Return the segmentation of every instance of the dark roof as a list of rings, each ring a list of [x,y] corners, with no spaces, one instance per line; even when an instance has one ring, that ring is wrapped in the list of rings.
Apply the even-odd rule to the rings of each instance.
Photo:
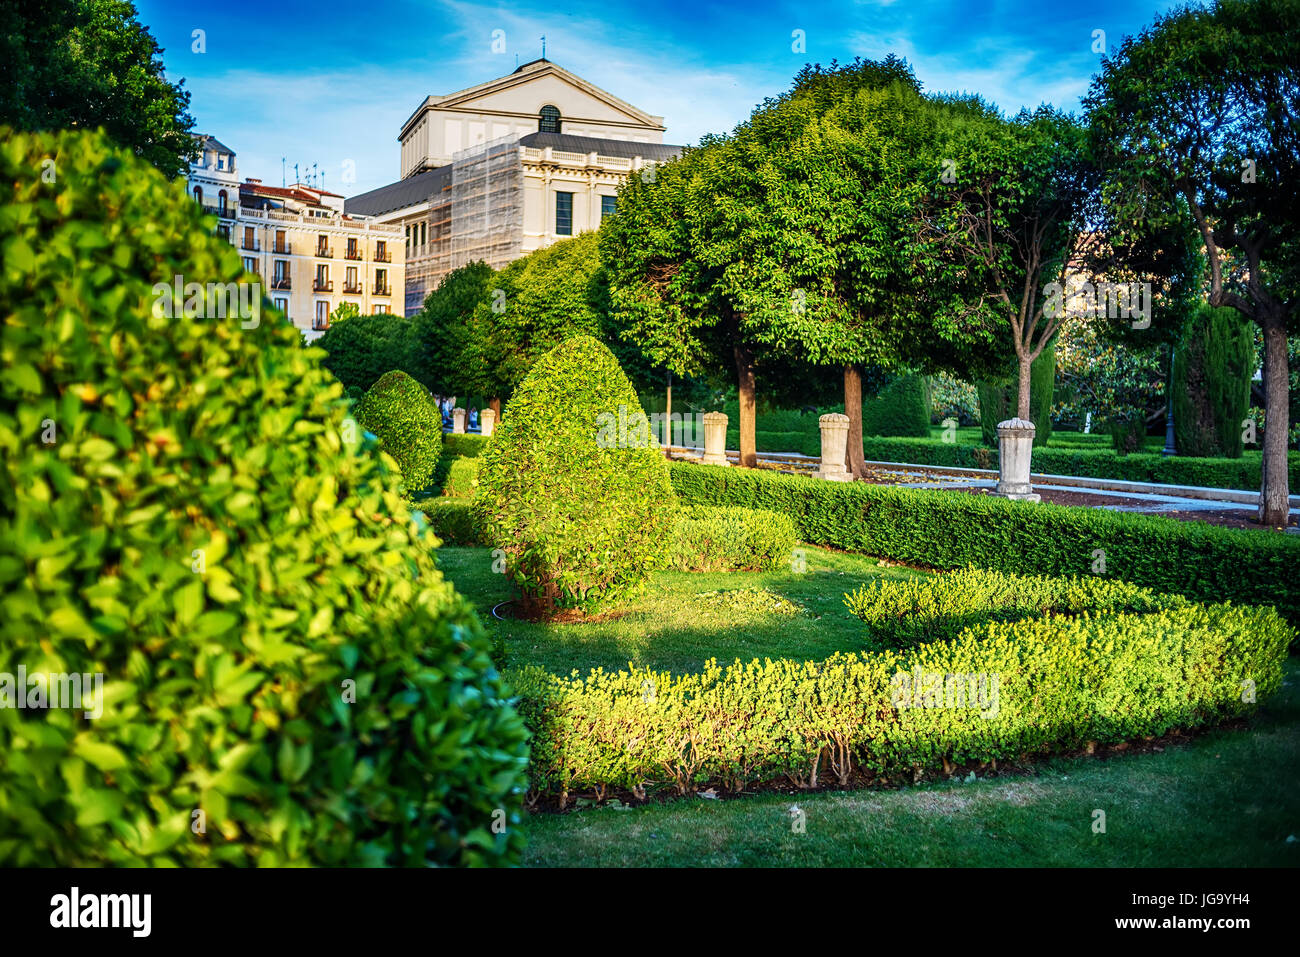
[[[624,158],[639,156],[645,159],[657,161],[666,160],[680,155],[683,147],[674,145],[639,142],[561,134],[535,132],[520,137],[520,144],[526,147],[537,149],[549,147],[558,150],[579,153],[595,152],[600,155]]]
[[[202,149],[226,153],[234,155],[234,151],[220,142],[216,138],[206,134],[200,134],[196,133],[191,135],[201,142]]]
[[[450,164],[417,174],[389,185],[346,199],[344,212],[349,215],[376,216],[424,202],[451,186],[453,169]],[[536,132],[520,137],[520,145],[536,149],[550,147],[557,150],[579,153],[595,152],[600,155],[625,158],[639,156],[647,160],[662,161],[678,156],[682,150],[680,146]]]
[[[520,65],[512,73],[512,75],[517,74],[536,63],[549,63],[554,62],[544,58],[539,58]]]
[[[449,164],[407,178],[345,200],[345,212],[350,215],[378,216],[392,211],[425,202],[451,185],[451,165]]]

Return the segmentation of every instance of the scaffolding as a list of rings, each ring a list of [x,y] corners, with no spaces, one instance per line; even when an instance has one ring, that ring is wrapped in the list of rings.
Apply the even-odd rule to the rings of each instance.
[[[450,255],[445,268],[450,271],[475,261],[483,261],[497,270],[522,255],[524,179],[517,135],[509,135],[456,153],[453,158],[450,215]]]

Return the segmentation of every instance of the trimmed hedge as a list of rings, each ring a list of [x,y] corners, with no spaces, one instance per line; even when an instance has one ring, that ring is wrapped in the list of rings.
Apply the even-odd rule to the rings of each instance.
[[[472,498],[477,490],[481,461],[478,457],[462,457],[453,458],[449,463],[441,491],[442,496],[457,498]]]
[[[484,544],[484,537],[480,522],[474,513],[469,500],[456,498],[432,498],[421,503],[421,510],[435,535],[444,545],[465,546],[475,546]]]
[[[795,453],[820,457],[820,430],[814,426],[811,432],[799,431],[777,431],[755,430],[756,449],[761,452],[774,452]],[[726,446],[730,449],[737,449],[739,445],[739,429],[729,428],[726,434]]]
[[[862,430],[864,436],[928,437],[930,433],[930,412],[928,388],[925,378],[917,374],[905,374],[895,379],[883,388],[878,396],[864,401],[862,413]]]
[[[1186,606],[1187,600],[1178,595],[1162,595],[1126,582],[1095,577],[1020,576],[978,569],[964,569],[946,574],[864,584],[844,598],[850,612],[870,626],[869,647],[876,649],[901,649],[925,642],[955,638],[968,627],[995,621],[1012,621],[1049,616],[1126,612],[1143,613]]]
[[[1010,760],[1204,726],[1252,713],[1254,703],[1278,689],[1291,630],[1272,609],[1193,605],[1146,615],[1090,616],[985,624],[952,641],[933,642],[906,652],[838,654],[818,663],[778,660],[706,664],[701,673],[678,675],[644,669],[559,677],[533,665],[507,673],[531,736],[530,787],[535,794],[557,795],[562,805],[574,790],[624,788],[639,796],[661,786],[685,794],[711,782],[737,792],[748,785],[786,780],[805,788],[828,782],[850,784],[855,770],[884,775],[963,763]]]
[[[391,455],[399,467],[406,490],[413,495],[422,492],[432,485],[442,448],[441,418],[434,399],[425,387],[403,371],[393,370],[380,377],[356,406],[356,419],[366,429],[380,438],[383,451]]]
[[[459,433],[443,433],[443,444],[444,454],[449,457],[478,457],[483,454],[492,440],[491,438],[469,433],[457,434]]]
[[[473,610],[438,571],[431,540],[408,518],[396,475],[350,425],[342,388],[297,331],[262,301],[260,319],[167,316],[155,284],[203,281],[196,303],[214,316],[213,285],[249,292],[239,255],[177,185],[131,153],[92,133],[0,134],[0,304],[0,355],[0,670],[102,675],[102,697],[76,708],[0,709],[0,866],[412,866],[516,863],[520,855],[526,738]],[[191,831],[195,810],[204,811],[205,833]],[[58,178],[40,175],[48,159]]]
[[[546,618],[569,609],[587,613],[641,591],[651,571],[661,567],[674,504],[666,460],[653,437],[632,385],[607,347],[588,335],[569,337],[535,362],[507,404],[503,423],[486,450],[474,505],[489,543],[505,551],[505,570],[529,607]]]
[[[684,502],[770,509],[791,516],[802,541],[948,570],[970,565],[1012,573],[1060,575],[1090,574],[1097,548],[1105,551],[1106,575],[1163,592],[1180,593],[1199,600],[1276,605],[1289,619],[1300,622],[1300,590],[1296,589],[1300,560],[1300,537],[1219,527],[1101,510],[1035,505],[986,496],[825,481],[809,477],[675,462],[671,467],[673,485]]]
[[[688,506],[678,512],[668,550],[668,568],[685,571],[770,570],[790,566],[796,541],[794,524],[789,517],[765,510],[740,508]]]
[[[1135,453],[1120,457],[1111,449],[1034,447],[1032,454],[1032,471],[1036,474],[1050,474],[1257,491],[1260,483],[1261,467],[1260,453],[1247,451],[1240,459],[1213,458],[1167,457],[1157,453]],[[967,468],[997,469],[998,450],[976,445],[951,444],[932,439],[869,438],[864,441],[865,460]],[[1292,452],[1288,456],[1291,487],[1300,489],[1300,453]]]

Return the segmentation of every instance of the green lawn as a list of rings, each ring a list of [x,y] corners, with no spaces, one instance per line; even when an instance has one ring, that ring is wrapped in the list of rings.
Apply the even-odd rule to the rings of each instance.
[[[902,567],[881,567],[870,557],[804,546],[807,572],[731,573],[661,573],[654,576],[644,596],[629,603],[621,618],[578,625],[546,625],[493,619],[490,608],[514,594],[504,575],[493,573],[491,551],[485,548],[439,548],[439,563],[458,590],[476,605],[487,630],[504,644],[508,665],[538,664],[557,674],[593,669],[622,670],[630,663],[678,673],[696,671],[708,658],[746,660],[768,656],[818,660],[835,652],[861,650],[864,625],[843,605],[843,594],[872,579],[906,577],[924,573]],[[695,597],[712,591],[761,588],[799,604],[803,610],[795,614],[717,609]]]
[[[529,816],[527,863],[533,866],[1034,866],[1199,866],[1300,865],[1300,843],[1286,843],[1288,835],[1300,836],[1300,801],[1294,773],[1300,753],[1300,667],[1293,660],[1283,692],[1267,704],[1250,729],[1212,731],[1158,753],[1053,759],[1033,766],[1033,772],[967,782],[961,779],[897,790],[801,793],[762,792],[719,800],[691,797],[636,807],[606,807]],[[492,619],[490,607],[512,595],[504,576],[493,573],[491,552],[484,548],[441,548],[438,561],[459,590],[478,606],[486,628],[504,645],[508,665],[539,664],[556,673],[600,667],[613,671],[634,664],[682,673],[698,669],[704,660],[778,656],[808,659],[860,648],[864,626],[843,607],[842,595],[864,581],[924,574],[911,569],[878,565],[872,558],[805,547],[807,573],[657,574],[644,596],[628,604],[622,617],[588,624],[550,626]],[[803,606],[795,613],[712,609],[699,595],[748,588],[762,588]],[[1094,809],[1106,811],[1106,834],[1092,833]],[[792,804],[803,810],[805,831],[793,830]]]
[[[968,782],[954,781],[898,790],[785,794],[763,793],[722,800],[691,798],[627,809],[603,807],[562,814],[538,813],[527,819],[529,842],[524,861],[531,866],[1100,866],[1300,866],[1300,843],[1286,841],[1289,835],[1300,839],[1300,800],[1294,771],[1300,752],[1300,667],[1292,660],[1284,690],[1266,705],[1250,730],[1216,730],[1158,753],[1052,760],[1037,766],[1034,774]],[[1106,813],[1106,834],[1093,834],[1093,811]],[[791,808],[796,805],[804,813],[804,833],[795,833]]]

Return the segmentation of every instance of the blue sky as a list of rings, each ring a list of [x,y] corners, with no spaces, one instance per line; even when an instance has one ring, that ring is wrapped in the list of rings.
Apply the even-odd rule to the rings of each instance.
[[[1098,64],[1093,31],[1103,30],[1108,49],[1175,4],[1161,0],[1121,0],[1063,5],[1045,0],[939,0],[844,0],[816,5],[756,0],[732,3],[558,0],[493,5],[447,0],[316,0],[311,3],[232,0],[214,4],[137,0],[140,17],[163,47],[168,76],[186,81],[197,130],[215,135],[238,154],[240,173],[279,186],[282,156],[302,169],[318,164],[325,188],[351,196],[398,179],[400,125],[427,95],[450,93],[510,72],[540,54],[543,33],[549,59],[646,111],[665,116],[666,142],[690,145],[706,133],[728,131],[765,97],[783,91],[802,64],[893,54],[908,58],[927,91],[977,91],[1009,113],[1044,102],[1075,111]],[[505,30],[506,53],[492,53],[493,30]],[[206,52],[194,53],[194,30],[203,30]],[[804,32],[806,52],[793,51],[795,30]],[[355,182],[343,182],[348,161],[355,170]]]

